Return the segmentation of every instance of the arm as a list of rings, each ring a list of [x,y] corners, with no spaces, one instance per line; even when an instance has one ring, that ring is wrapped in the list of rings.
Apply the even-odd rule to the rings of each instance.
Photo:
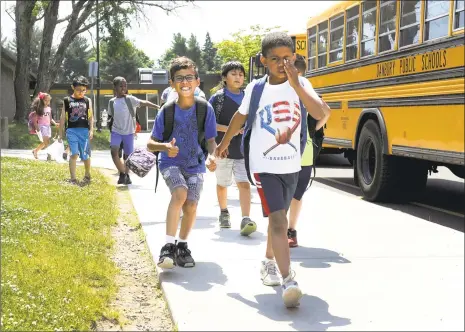
[[[207,148],[209,155],[214,155],[215,150],[217,146],[215,139],[216,138],[211,138],[207,140]]]
[[[168,144],[171,144],[169,143],[164,143],[159,141],[156,137],[152,136],[151,136],[147,144],[147,150],[149,150],[151,152],[168,152]]]
[[[60,117],[59,133],[59,137],[58,138],[60,142],[64,136],[63,134],[64,134],[65,116],[65,109],[64,104],[63,106]]]
[[[241,114],[238,110],[236,112],[232,118],[231,121],[223,138],[221,144],[224,144],[229,145],[230,142],[233,137],[237,135],[237,134],[241,129],[244,125],[247,119],[248,115]]]
[[[89,108],[88,113],[89,131],[89,139],[92,139],[93,137],[93,125],[94,127],[93,120],[93,111],[92,102],[89,97]]]
[[[217,131],[223,132],[226,132],[228,128],[228,126],[219,124],[216,125]]]
[[[323,127],[325,125],[329,118],[331,114],[331,111],[329,107],[325,111],[325,116],[321,119],[317,121],[316,127],[316,131],[317,131]]]
[[[147,100],[143,101],[144,100],[141,100],[139,106],[142,107],[147,107],[157,109],[161,108],[160,107],[160,106],[153,103]]]

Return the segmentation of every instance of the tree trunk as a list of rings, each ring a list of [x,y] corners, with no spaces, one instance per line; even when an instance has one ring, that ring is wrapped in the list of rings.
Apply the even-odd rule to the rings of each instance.
[[[41,92],[49,92],[49,91],[54,80],[50,75],[51,55],[52,42],[54,33],[57,23],[58,17],[59,1],[51,1],[45,9],[44,18],[44,25],[40,56],[38,71],[37,82],[34,92],[34,96]]]
[[[30,55],[31,51],[30,44],[35,18],[32,14],[36,1],[17,1],[15,9],[16,33],[16,40],[17,46],[16,53],[16,62],[14,86],[15,86],[16,107],[15,120],[20,121],[26,118],[31,102],[29,94]]]

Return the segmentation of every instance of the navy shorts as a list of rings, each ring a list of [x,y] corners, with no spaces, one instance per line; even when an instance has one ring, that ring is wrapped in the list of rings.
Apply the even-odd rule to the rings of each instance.
[[[300,171],[299,174],[297,186],[293,198],[299,201],[301,200],[307,188],[311,178],[312,170],[313,166],[302,166]]]
[[[299,175],[299,171],[295,173],[287,174],[255,173],[254,176],[257,188],[262,204],[263,216],[267,217],[272,213],[280,210],[284,210],[287,212],[296,189]]]

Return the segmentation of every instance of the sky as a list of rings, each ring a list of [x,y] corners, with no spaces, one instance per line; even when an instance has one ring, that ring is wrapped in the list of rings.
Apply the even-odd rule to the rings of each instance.
[[[282,30],[286,30],[290,33],[305,33],[308,19],[312,16],[317,15],[338,1],[195,1],[195,2],[177,10],[175,14],[166,15],[161,9],[150,7],[146,9],[145,14],[150,19],[147,23],[143,20],[131,22],[131,27],[126,30],[126,36],[134,42],[136,46],[144,51],[151,59],[156,60],[169,48],[174,34],[180,32],[187,40],[192,32],[195,35],[201,47],[205,40],[206,33],[209,32],[214,43],[229,38],[231,34],[242,29],[247,30],[250,26],[259,24],[263,27],[281,26]],[[2,35],[11,39],[14,33],[14,22],[6,13],[5,9],[15,5],[13,1],[1,1],[1,21]],[[71,11],[70,2],[61,0],[59,13],[60,17],[67,15]],[[55,32],[54,41],[59,42],[60,36],[64,31],[66,24],[58,25]],[[91,29],[92,36],[87,32],[82,35],[90,39],[95,37],[95,29]]]

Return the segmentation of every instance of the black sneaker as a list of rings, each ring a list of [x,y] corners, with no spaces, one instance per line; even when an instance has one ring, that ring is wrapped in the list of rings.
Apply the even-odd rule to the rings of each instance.
[[[117,184],[125,184],[126,176],[126,174],[124,173],[120,173],[119,178]]]
[[[157,264],[160,268],[167,269],[172,269],[176,265],[175,258],[176,247],[175,245],[171,243],[166,243],[162,248],[160,252],[159,260]]]
[[[124,184],[128,185],[131,184],[132,184],[132,182],[129,176],[129,174],[125,174],[125,180]]]
[[[177,265],[181,267],[193,267],[195,266],[195,262],[192,257],[191,255],[191,251],[188,249],[187,244],[186,242],[180,242],[177,244],[176,253],[176,265]]]

